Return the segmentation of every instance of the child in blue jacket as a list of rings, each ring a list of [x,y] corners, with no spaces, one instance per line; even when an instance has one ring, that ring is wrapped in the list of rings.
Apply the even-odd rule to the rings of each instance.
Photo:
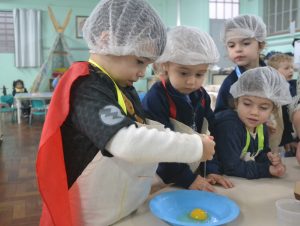
[[[230,92],[234,99],[234,104],[235,110],[229,109],[216,114],[214,135],[216,143],[216,151],[218,158],[221,163],[222,169],[226,175],[242,177],[249,179],[277,176],[278,177],[284,175],[285,171],[285,167],[282,163],[278,153],[271,153],[268,144],[268,133],[265,124],[273,111],[276,111],[278,107],[291,103],[291,96],[289,90],[289,85],[280,73],[271,67],[259,67],[247,70],[231,87]]]
[[[209,65],[218,61],[219,55],[215,44],[209,35],[195,28],[183,26],[179,26],[170,30],[167,35],[167,43],[163,54],[156,62],[156,67],[160,69],[161,81],[153,85],[144,98],[142,104],[149,118],[158,121],[173,130],[173,126],[169,118],[173,118],[187,125],[200,133],[204,123],[208,120],[209,130],[213,131],[213,125],[214,115],[210,106],[210,98],[208,94],[202,86],[204,81],[205,75]],[[214,189],[209,182],[218,183],[222,184],[226,189],[233,186],[231,182],[219,175],[218,165],[216,161],[209,161],[207,165],[208,180],[193,172],[189,165],[184,163],[160,163],[156,172],[165,183],[175,183],[175,185],[190,189],[214,191]],[[163,77],[167,77],[166,81]]]
[[[215,109],[214,111],[217,112],[228,109],[230,102],[233,102],[232,97],[229,92],[231,85],[236,82],[243,72],[249,69],[254,68],[260,66],[266,66],[264,62],[260,58],[260,52],[264,49],[266,36],[266,27],[262,19],[257,16],[253,15],[243,15],[232,18],[225,21],[224,30],[221,34],[224,35],[222,39],[227,49],[229,58],[236,66],[234,70],[226,77],[221,86],[217,97]]]

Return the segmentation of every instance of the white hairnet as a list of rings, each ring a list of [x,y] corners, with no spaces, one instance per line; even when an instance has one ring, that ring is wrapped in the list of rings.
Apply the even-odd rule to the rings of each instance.
[[[223,32],[221,34],[221,38],[224,43],[226,43],[230,40],[236,38],[255,38],[258,42],[262,42],[265,41],[267,32],[266,30],[266,26],[261,18],[257,16],[253,15],[243,15],[228,19],[225,21],[224,28]]]
[[[108,54],[120,56],[129,55],[134,55],[140,57],[146,57],[154,60],[161,55],[164,49],[166,41],[166,31],[164,26],[159,17],[149,4],[143,0],[102,0],[95,8],[90,15],[83,26],[83,36],[86,41],[91,53],[104,54],[104,55]]]
[[[293,97],[291,104],[289,104],[288,109],[289,114],[290,118],[291,122],[292,121],[292,117],[294,113],[295,112],[300,110],[300,95],[296,95],[298,96]]]
[[[180,64],[185,65],[210,64],[218,62],[219,57],[219,53],[215,44],[212,38],[205,32],[200,31],[196,28],[183,26],[178,26],[173,28],[167,32],[167,43],[164,51],[162,55],[158,58],[157,63],[171,62]]]
[[[285,105],[291,103],[292,98],[289,89],[289,84],[281,74],[275,69],[271,67],[268,66],[264,67],[260,67],[248,70],[242,74],[238,81],[233,84],[230,89],[230,92],[234,98],[237,98],[245,95],[266,98],[270,100],[278,106]]]

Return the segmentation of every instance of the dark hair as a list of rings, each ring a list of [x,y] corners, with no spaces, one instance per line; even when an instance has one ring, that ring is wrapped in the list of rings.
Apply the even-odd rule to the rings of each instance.
[[[264,60],[268,60],[273,56],[279,54],[283,54],[281,52],[277,51],[272,51],[268,52],[265,56]]]
[[[294,57],[294,54],[291,52],[285,52],[286,55],[290,55],[288,56]]]
[[[23,80],[19,80],[21,79],[14,81],[13,82],[13,90],[19,82],[20,83],[21,83],[24,89],[24,84]]]
[[[234,110],[236,109],[236,103],[237,99],[234,99],[232,95],[230,95],[227,100],[229,109]]]
[[[293,43],[292,41],[292,46],[295,47],[295,42],[299,40],[300,40],[299,38],[294,38]]]

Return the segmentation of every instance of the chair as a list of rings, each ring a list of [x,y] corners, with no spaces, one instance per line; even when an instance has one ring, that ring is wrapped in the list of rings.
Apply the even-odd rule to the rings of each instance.
[[[47,112],[47,107],[44,100],[31,100],[31,108],[29,118],[29,125],[33,124],[32,123],[32,117],[35,116],[44,116],[44,119]]]
[[[4,118],[4,114],[9,113],[13,114],[12,115],[11,121],[14,122],[16,121],[16,107],[13,106],[14,101],[14,97],[11,95],[4,95],[0,97],[0,106],[1,120],[5,119]]]

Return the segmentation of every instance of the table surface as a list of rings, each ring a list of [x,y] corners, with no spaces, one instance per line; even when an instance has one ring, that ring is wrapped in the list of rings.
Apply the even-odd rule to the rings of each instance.
[[[53,93],[51,92],[39,92],[37,93],[18,93],[15,95],[15,99],[26,99],[41,98],[51,98]]]
[[[275,203],[277,199],[290,198],[294,198],[294,190],[295,182],[300,180],[300,166],[297,162],[295,157],[290,158],[284,158],[283,161],[287,167],[287,172],[285,176],[281,178],[267,178],[252,180],[248,180],[243,178],[229,177],[236,187],[229,189],[225,189],[221,187],[215,186],[219,194],[224,195],[236,202],[240,208],[240,213],[237,219],[227,224],[229,226],[251,226],[255,225],[262,226],[277,226],[277,219]],[[154,216],[150,211],[148,205],[150,199],[157,194],[174,189],[174,188],[167,187],[153,194],[149,198],[137,211],[114,225],[119,226],[167,226],[167,224]]]

